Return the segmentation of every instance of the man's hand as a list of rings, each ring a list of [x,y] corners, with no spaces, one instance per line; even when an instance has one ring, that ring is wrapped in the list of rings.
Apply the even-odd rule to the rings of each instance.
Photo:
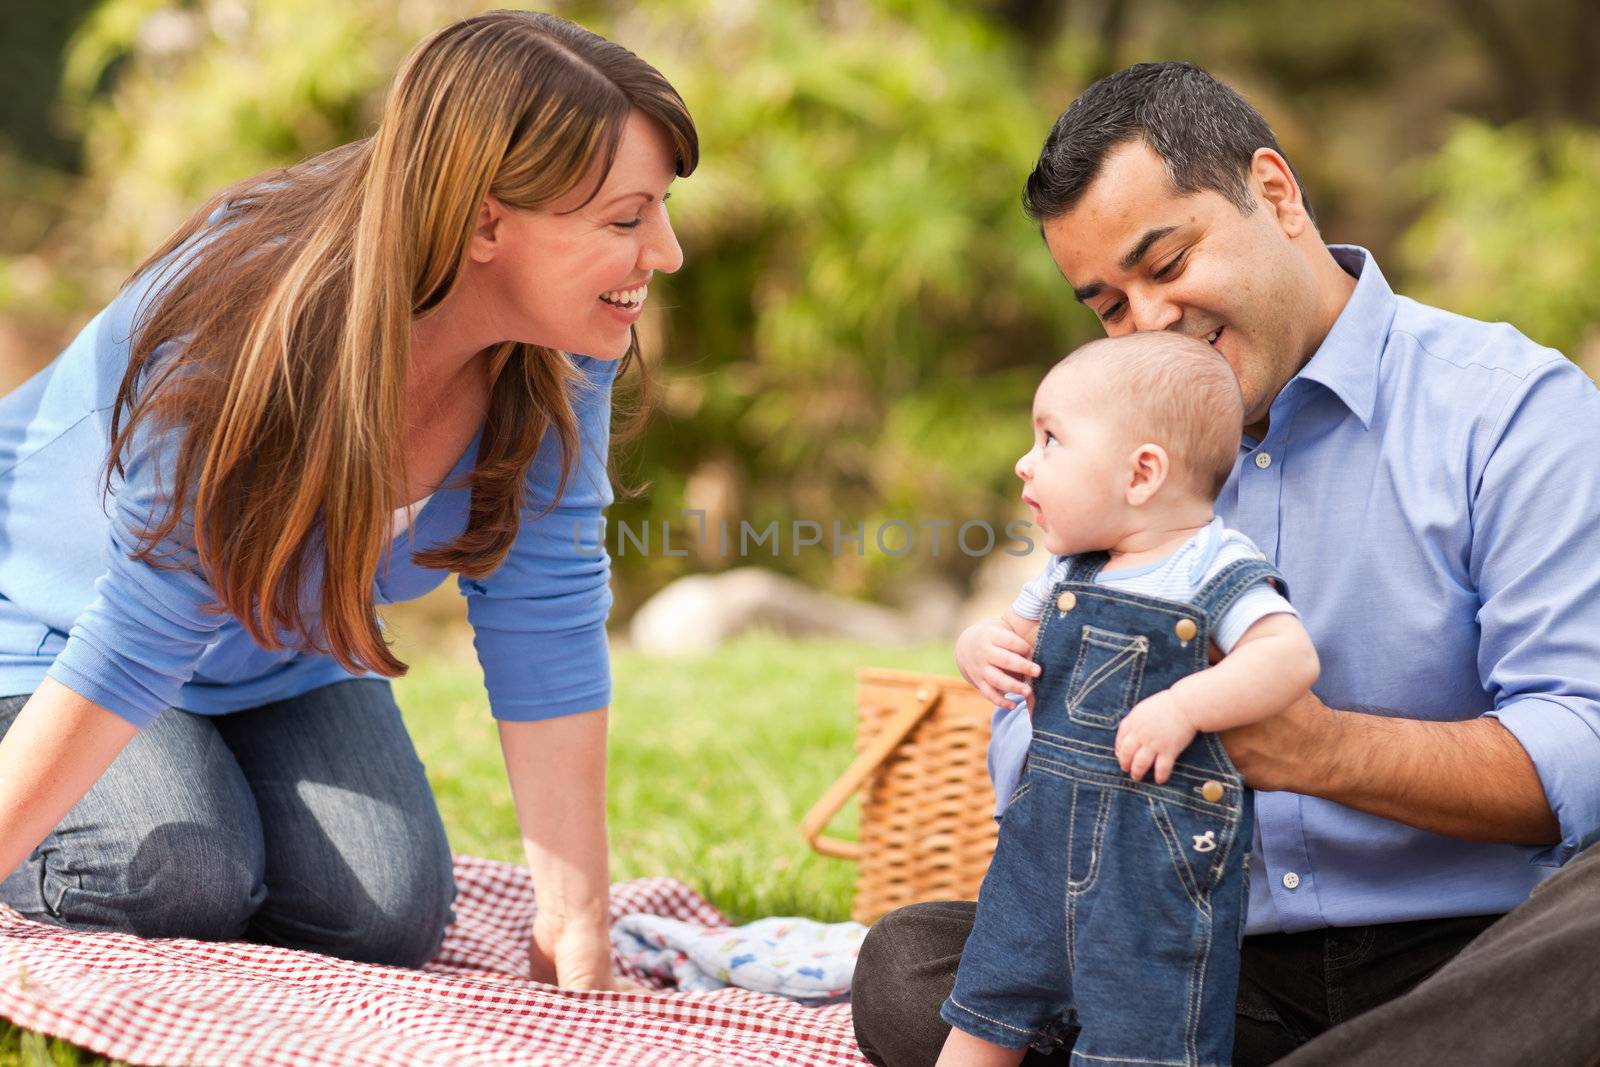
[[[992,619],[980,622],[966,629],[957,640],[955,653],[957,665],[963,677],[989,701],[997,705],[1008,704],[1004,694],[1009,692],[1024,695],[1031,710],[1034,701],[1031,680],[1041,672],[1039,666],[1031,660],[1033,649],[1031,643],[1000,620]]]
[[[1340,715],[1309,691],[1281,713],[1256,722],[1222,731],[1218,734],[1230,758],[1249,786],[1260,791],[1287,790],[1315,795],[1327,795],[1341,750],[1339,745]]]
[[[1168,779],[1176,759],[1192,741],[1197,731],[1169,690],[1162,690],[1135,705],[1119,725],[1114,749],[1120,765],[1136,781],[1141,780],[1146,772],[1154,767],[1154,782],[1164,784]]]

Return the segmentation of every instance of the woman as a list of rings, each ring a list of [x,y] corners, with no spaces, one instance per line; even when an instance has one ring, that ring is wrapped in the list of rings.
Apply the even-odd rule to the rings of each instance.
[[[530,941],[534,977],[572,987],[609,987],[603,745],[610,679],[605,640],[609,562],[592,544],[605,504],[610,381],[636,351],[633,331],[651,274],[682,263],[664,206],[668,184],[697,166],[697,133],[680,97],[658,72],[622,48],[550,15],[497,11],[449,26],[421,45],[402,66],[375,136],[225,191],[182,227],[56,361],[0,404],[0,693],[0,818],[0,899],[39,920],[153,936],[242,937],[372,961],[419,966],[439,947],[454,890],[440,817],[385,680],[404,671],[380,635],[373,604],[415,597],[458,572],[503,747],[540,912]]]

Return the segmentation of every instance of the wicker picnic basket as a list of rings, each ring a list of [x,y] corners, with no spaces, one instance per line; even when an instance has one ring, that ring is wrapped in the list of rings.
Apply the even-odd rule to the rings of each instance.
[[[801,823],[801,833],[818,853],[858,861],[853,918],[867,924],[896,907],[927,900],[975,899],[995,848],[994,797],[985,762],[993,706],[962,679],[876,669],[858,671],[856,760],[813,806]],[[857,843],[821,835],[825,826],[858,789],[862,795]]]

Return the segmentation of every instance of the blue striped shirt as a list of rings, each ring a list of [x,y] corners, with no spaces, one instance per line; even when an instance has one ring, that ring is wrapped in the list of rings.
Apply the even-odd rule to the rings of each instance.
[[[154,285],[154,271],[129,285],[48,367],[0,401],[0,694],[30,693],[46,675],[140,727],[169,705],[204,714],[223,714],[291,697],[352,676],[325,654],[261,648],[232,616],[207,611],[215,596],[198,568],[163,570],[128,559],[140,528],[167,492],[160,470],[170,470],[173,440],[143,440],[103,508],[99,481],[109,447],[109,415],[128,360],[132,318]],[[587,383],[573,400],[581,422],[582,458],[557,508],[535,518],[553,496],[559,475],[559,447],[548,438],[529,472],[522,525],[507,560],[484,580],[459,579],[494,717],[512,721],[545,718],[606,706],[611,698],[606,626],[611,600],[602,513],[613,498],[606,469],[610,387],[616,363],[573,356]],[[458,483],[476,460],[476,439],[441,488],[417,511],[373,583],[375,602],[383,604],[415,598],[440,585],[448,573],[415,565],[410,554],[450,542],[465,528],[470,492]]]
[[[1191,602],[1209,579],[1234,562],[1264,559],[1258,548],[1244,535],[1226,528],[1220,517],[1214,517],[1209,524],[1164,558],[1135,567],[1101,570],[1094,581],[1109,587],[1180,602]],[[1271,583],[1264,580],[1241,595],[1213,625],[1213,640],[1221,652],[1229,653],[1254,622],[1274,613],[1298,614],[1290,603]],[[1023,586],[1011,609],[1019,618],[1041,621],[1052,589],[1068,577],[1076,556],[1052,556],[1042,572]]]
[[[1248,535],[1284,575],[1322,662],[1316,693],[1326,704],[1436,722],[1496,716],[1527,750],[1560,825],[1561,840],[1551,848],[1475,842],[1430,833],[1311,796],[1282,792],[1257,793],[1258,846],[1252,862],[1248,934],[1508,912],[1557,866],[1600,836],[1600,567],[1594,550],[1600,533],[1600,394],[1578,366],[1506,325],[1481,323],[1396,296],[1367,252],[1335,245],[1334,256],[1358,281],[1352,296],[1312,359],[1275,397],[1265,440],[1248,440],[1215,508],[1228,525]],[[1027,733],[1002,715],[993,740],[995,766],[1021,759]]]

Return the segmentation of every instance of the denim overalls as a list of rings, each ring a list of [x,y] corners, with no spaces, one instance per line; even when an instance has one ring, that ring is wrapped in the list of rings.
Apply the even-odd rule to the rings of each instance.
[[[1181,755],[1165,785],[1133,780],[1119,767],[1113,748],[1119,720],[1139,701],[1206,667],[1214,624],[1250,586],[1270,578],[1288,595],[1281,576],[1263,560],[1239,560],[1224,567],[1186,604],[1094,584],[1107,556],[1097,552],[1077,557],[1045,608],[1033,655],[1043,669],[1036,681],[1032,739],[1021,780],[1002,817],[997,850],[982,886],[975,924],[963,952],[954,989],[940,1011],[946,1022],[1001,1046],[1053,1049],[1077,1029],[1073,1061],[1196,1066],[1230,1063],[1253,800],[1215,734],[1200,733]]]

